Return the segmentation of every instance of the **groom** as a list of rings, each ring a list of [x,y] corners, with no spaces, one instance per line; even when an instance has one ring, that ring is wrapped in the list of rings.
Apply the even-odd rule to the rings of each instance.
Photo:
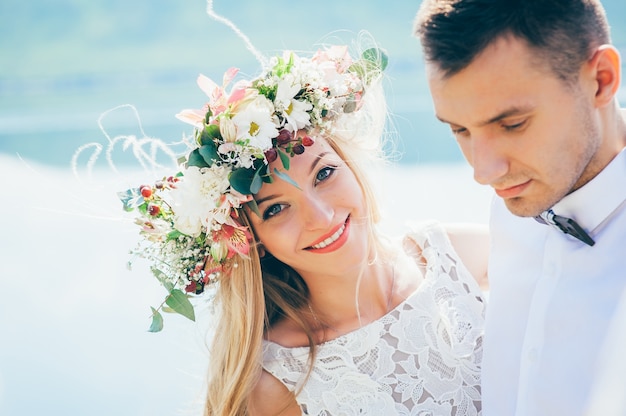
[[[615,96],[620,86],[620,55],[610,43],[608,23],[599,0],[425,0],[415,20],[415,31],[423,46],[428,80],[437,117],[451,129],[478,182],[493,187],[498,197],[494,199],[491,215],[490,300],[487,316],[483,369],[483,409],[486,416],[581,415],[589,398],[600,349],[626,283],[626,125]]]

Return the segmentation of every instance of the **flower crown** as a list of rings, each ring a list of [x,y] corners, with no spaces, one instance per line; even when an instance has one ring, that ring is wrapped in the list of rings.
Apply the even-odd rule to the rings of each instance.
[[[311,58],[300,57],[290,51],[270,60],[269,69],[251,81],[238,81],[227,93],[226,88],[239,71],[233,68],[225,72],[222,87],[201,74],[196,82],[210,99],[201,110],[183,110],[176,117],[195,126],[194,142],[189,153],[179,159],[181,171],[150,185],[146,184],[118,193],[126,211],[137,210],[140,214],[136,221],[144,238],[130,254],[150,260],[152,272],[169,293],[160,306],[152,309],[151,333],[160,331],[164,325],[160,310],[176,312],[195,321],[194,307],[189,300],[190,295],[202,293],[207,285],[217,281],[237,264],[233,257],[248,255],[252,238],[250,229],[242,223],[238,210],[245,204],[258,214],[258,209],[252,195],[259,191],[263,183],[271,183],[276,176],[297,186],[287,174],[276,169],[270,170],[269,163],[279,159],[285,171],[289,169],[290,157],[303,153],[315,141],[308,133],[313,132],[331,134],[334,121],[341,116],[359,109],[365,89],[387,66],[387,57],[381,50],[374,48],[366,50],[358,61],[352,61],[345,45],[320,50]]]

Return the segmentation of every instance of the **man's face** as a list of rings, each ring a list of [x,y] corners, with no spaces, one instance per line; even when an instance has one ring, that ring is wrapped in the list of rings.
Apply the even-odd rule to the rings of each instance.
[[[513,214],[520,216],[535,216],[552,206],[566,195],[584,184],[599,171],[594,158],[600,146],[599,119],[593,104],[593,94],[588,86],[581,87],[580,82],[568,86],[544,65],[538,65],[539,60],[523,41],[510,37],[502,37],[489,46],[465,69],[446,79],[434,64],[427,64],[428,78],[437,117],[449,125],[465,157],[474,170],[474,178],[479,183],[492,186]]]

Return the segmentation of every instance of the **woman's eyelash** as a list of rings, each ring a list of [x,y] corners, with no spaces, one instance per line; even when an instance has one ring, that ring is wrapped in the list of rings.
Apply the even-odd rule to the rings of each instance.
[[[263,220],[267,220],[277,215],[282,211],[285,204],[273,204],[264,211],[263,216]],[[275,209],[280,208],[278,211]]]
[[[317,172],[316,177],[316,183],[322,182],[326,180],[336,172],[337,166],[330,166],[330,165],[322,168]]]

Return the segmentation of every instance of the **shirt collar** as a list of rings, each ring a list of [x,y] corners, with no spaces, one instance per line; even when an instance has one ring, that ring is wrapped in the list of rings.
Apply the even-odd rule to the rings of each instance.
[[[553,207],[553,211],[559,215],[571,218],[587,230],[592,231],[597,227],[626,200],[626,148],[624,148],[598,175],[582,187],[565,197]]]

